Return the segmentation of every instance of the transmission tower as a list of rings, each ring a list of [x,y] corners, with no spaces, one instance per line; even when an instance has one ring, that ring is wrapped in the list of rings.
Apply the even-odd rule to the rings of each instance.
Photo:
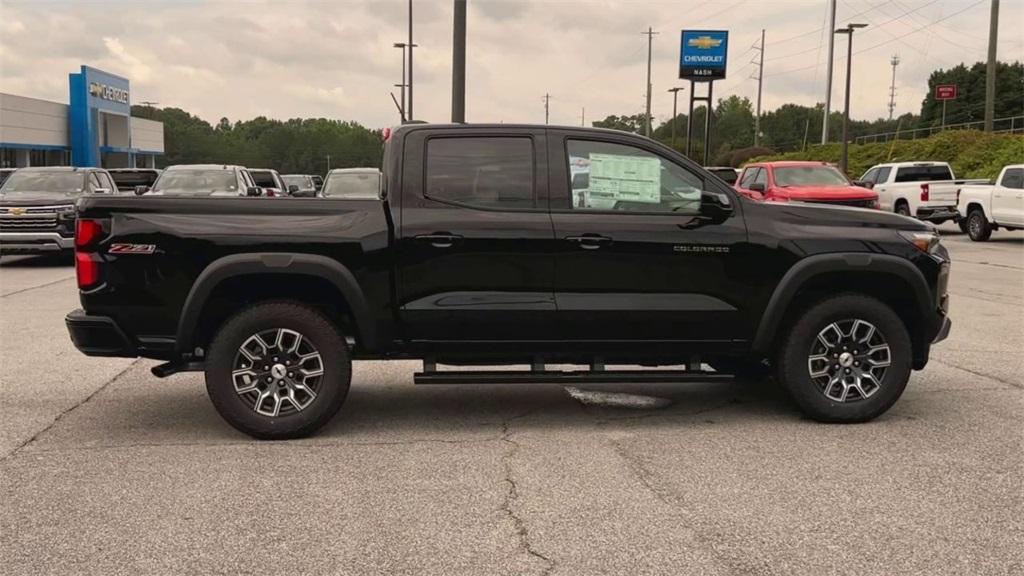
[[[888,106],[889,112],[889,120],[893,119],[895,106],[896,92],[895,82],[896,76],[896,69],[900,62],[900,59],[898,55],[893,55],[891,59],[892,73],[892,80],[890,88],[890,98]]]

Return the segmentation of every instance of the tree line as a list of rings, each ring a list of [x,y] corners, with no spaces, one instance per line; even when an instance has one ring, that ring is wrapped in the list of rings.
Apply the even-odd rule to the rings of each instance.
[[[711,117],[712,151],[709,155],[713,164],[738,166],[752,157],[775,153],[803,150],[820,142],[824,105],[812,106],[785,104],[774,110],[762,113],[760,125],[761,135],[758,148],[754,148],[755,117],[753,103],[747,98],[733,95],[718,100]],[[935,86],[942,84],[957,84],[959,97],[946,103],[945,125],[981,121],[984,117],[986,63],[979,62],[969,67],[961,64],[948,70],[936,70],[929,76],[927,97],[922,101],[919,114],[907,113],[892,119],[882,118],[872,121],[850,119],[848,130],[850,139],[881,133],[899,131],[906,134],[901,138],[912,138],[911,130],[938,127],[942,124],[942,102],[934,98]],[[1020,62],[1010,63],[999,62],[997,67],[995,109],[995,119],[1024,115],[1024,66]],[[688,115],[680,114],[659,124],[652,132],[652,138],[670,146],[673,124],[676,132],[675,148],[684,152]],[[613,115],[592,123],[594,126],[643,133],[645,114]],[[704,148],[703,135],[706,107],[702,105],[694,109],[692,155],[697,160]],[[842,114],[840,110],[830,112],[829,140],[834,142],[841,138]]]

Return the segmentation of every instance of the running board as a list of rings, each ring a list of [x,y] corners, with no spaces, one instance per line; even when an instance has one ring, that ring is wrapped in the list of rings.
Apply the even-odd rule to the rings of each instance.
[[[460,371],[453,370],[418,372],[414,374],[414,383],[419,385],[434,384],[559,384],[563,385],[584,384],[659,383],[721,382],[734,380],[733,375],[714,372],[696,371],[660,371],[656,370],[598,371],[583,370],[575,371]]]

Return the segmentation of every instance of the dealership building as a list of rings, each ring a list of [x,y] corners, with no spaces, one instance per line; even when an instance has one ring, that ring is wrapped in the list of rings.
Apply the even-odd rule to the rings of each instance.
[[[163,123],[131,116],[130,80],[83,65],[80,72],[69,74],[69,99],[68,104],[9,94],[0,93],[0,167],[63,166],[119,168],[128,167],[155,167],[156,157],[164,154],[164,138]]]

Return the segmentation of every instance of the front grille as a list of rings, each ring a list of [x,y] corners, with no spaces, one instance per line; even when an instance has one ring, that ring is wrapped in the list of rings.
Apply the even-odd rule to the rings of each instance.
[[[834,206],[846,206],[866,208],[875,208],[875,200],[871,199],[867,199],[865,200],[810,200],[806,202]]]
[[[59,213],[75,208],[72,205],[57,205],[51,206],[15,207],[0,207],[0,231],[19,232],[50,232],[58,230]]]

